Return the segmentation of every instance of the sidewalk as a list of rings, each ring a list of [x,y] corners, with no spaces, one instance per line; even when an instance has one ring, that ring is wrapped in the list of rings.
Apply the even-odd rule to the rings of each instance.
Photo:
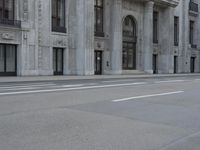
[[[59,81],[76,80],[92,80],[109,79],[132,79],[149,78],[154,78],[171,77],[178,77],[199,76],[200,78],[200,73],[195,73],[197,74],[161,74],[151,75],[147,74],[143,75],[101,75],[95,76],[97,75],[87,76],[34,76],[16,77],[0,77],[0,83],[18,82],[31,82],[48,81]]]

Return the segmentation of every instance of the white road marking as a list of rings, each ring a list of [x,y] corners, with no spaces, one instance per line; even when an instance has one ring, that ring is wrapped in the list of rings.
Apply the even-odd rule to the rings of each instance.
[[[86,85],[92,86],[93,85],[97,85],[97,83],[86,83]]]
[[[129,80],[131,79],[127,80],[123,79],[125,80],[116,80],[106,81],[102,81],[102,83],[109,83],[122,82],[126,82],[131,81],[132,82],[134,80]]]
[[[6,89],[19,88],[24,88],[37,87],[51,86],[57,85],[55,84],[39,84],[37,85],[23,85],[15,86],[9,85],[11,86],[3,86],[5,87],[1,86],[0,89]]]
[[[173,92],[163,93],[157,94],[145,95],[141,96],[137,96],[133,97],[125,98],[120,99],[112,100],[112,102],[119,102],[132,100],[137,99],[146,98],[153,97],[164,96],[178,94],[185,92],[183,91],[177,91]]]
[[[12,92],[8,92],[0,93],[0,96],[11,95],[26,94],[41,93],[53,92],[64,91],[80,90],[87,89],[94,89],[101,88],[116,87],[126,86],[137,85],[143,85],[147,83],[143,82],[137,82],[139,83],[134,83],[120,84],[104,85],[97,86],[93,86],[77,87],[70,88],[54,89],[39,90],[29,91],[24,91]]]
[[[200,79],[195,79],[195,81],[200,81]]]
[[[80,87],[85,85],[83,84],[75,84],[73,85],[61,85],[61,87],[66,87],[64,88],[71,87]],[[57,87],[59,87],[58,85]]]
[[[45,86],[33,87],[28,87],[16,88],[12,88],[0,89],[0,93],[2,91],[12,91],[17,90],[15,91],[24,90],[32,90],[36,89],[49,88],[63,88],[78,87],[83,86],[83,84],[78,84],[74,85],[65,85],[51,86],[47,86],[43,87]]]
[[[172,83],[181,82],[185,82],[187,80],[168,80],[166,81],[157,81],[154,83]]]

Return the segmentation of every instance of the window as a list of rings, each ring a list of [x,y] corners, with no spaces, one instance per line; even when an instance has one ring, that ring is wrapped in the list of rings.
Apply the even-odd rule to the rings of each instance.
[[[0,0],[0,19],[3,20],[14,20],[14,0]]]
[[[189,43],[190,43],[192,48],[196,48],[196,45],[194,45],[194,26],[195,22],[194,21],[190,21],[189,28],[190,28],[189,31]]]
[[[52,0],[52,31],[57,32],[61,32],[65,33],[66,32],[65,23],[65,0]]]
[[[179,17],[176,17],[175,15],[174,20],[174,45],[177,46],[179,45]]]
[[[95,0],[95,23],[94,27],[95,31],[95,36],[104,36],[103,29],[103,6],[104,0]]]
[[[153,43],[158,43],[158,12],[154,11],[153,14]]]

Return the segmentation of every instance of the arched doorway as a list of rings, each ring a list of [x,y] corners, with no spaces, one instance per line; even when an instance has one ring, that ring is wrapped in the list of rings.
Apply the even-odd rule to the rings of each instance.
[[[136,40],[137,42],[136,33],[136,24],[134,18],[132,16],[128,16],[124,19],[123,26],[123,44],[122,61],[122,66],[123,70],[136,70]]]

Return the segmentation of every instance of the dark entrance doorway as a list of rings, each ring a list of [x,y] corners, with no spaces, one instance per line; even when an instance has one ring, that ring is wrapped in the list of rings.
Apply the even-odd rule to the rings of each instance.
[[[0,76],[16,76],[17,74],[17,54],[16,45],[10,45],[4,44],[0,44]]]
[[[195,57],[191,57],[190,64],[191,73],[194,73],[195,71]]]
[[[178,57],[176,56],[174,56],[174,73],[175,75],[178,71]]]
[[[95,51],[95,55],[94,59],[95,63],[95,75],[101,75],[102,73],[102,53],[103,55],[102,51]]]
[[[53,51],[53,65],[54,75],[63,75],[63,54],[64,50],[61,48],[54,48]]]
[[[125,70],[135,70],[136,68],[136,40],[137,42],[136,33],[136,24],[134,18],[132,16],[128,16],[124,19],[123,26],[123,44],[122,61],[122,68]]]
[[[153,64],[152,63],[153,67],[153,73],[156,74],[158,73],[158,64],[157,66],[158,59],[158,55],[157,54],[153,54],[153,62],[152,60]]]

